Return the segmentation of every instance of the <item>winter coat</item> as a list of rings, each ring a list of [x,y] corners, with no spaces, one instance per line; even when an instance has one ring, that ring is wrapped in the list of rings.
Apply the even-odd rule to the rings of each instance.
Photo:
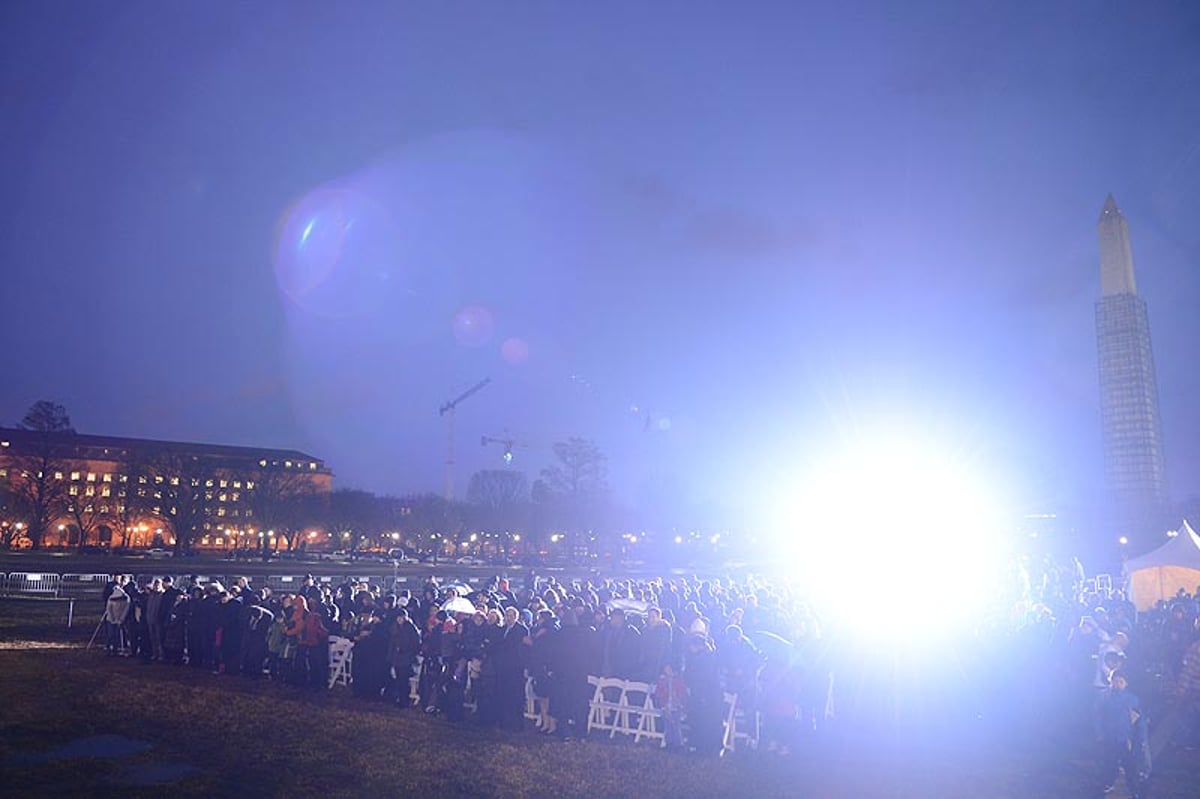
[[[122,588],[114,585],[112,592],[107,601],[104,619],[111,624],[122,624],[125,620],[130,608],[130,603],[128,595],[124,592]]]

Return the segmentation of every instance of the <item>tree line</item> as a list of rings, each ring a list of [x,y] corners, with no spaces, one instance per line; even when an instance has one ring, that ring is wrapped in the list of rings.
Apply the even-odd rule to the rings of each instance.
[[[471,476],[465,501],[455,502],[429,492],[390,497],[352,488],[318,492],[308,475],[278,468],[232,469],[187,451],[166,448],[146,458],[133,451],[123,453],[111,474],[88,473],[83,460],[72,456],[74,429],[64,406],[39,400],[18,424],[34,442],[8,458],[8,478],[0,482],[0,547],[14,547],[22,537],[34,548],[42,547],[61,524],[68,530],[70,544],[80,548],[93,544],[130,545],[147,525],[164,531],[160,545],[171,538],[177,555],[221,539],[224,547],[265,553],[271,549],[303,550],[315,544],[348,551],[405,547],[421,550],[481,554],[544,546],[556,531],[602,538],[614,522],[603,453],[589,439],[571,438],[553,445],[554,460],[532,483],[522,471],[502,469],[482,470]],[[222,504],[238,516],[218,516],[215,509]]]

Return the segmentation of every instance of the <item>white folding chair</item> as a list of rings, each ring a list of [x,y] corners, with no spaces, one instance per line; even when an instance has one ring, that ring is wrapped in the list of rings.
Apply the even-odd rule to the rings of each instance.
[[[537,698],[533,689],[533,678],[527,674],[526,676],[524,696],[525,697],[524,710],[524,718],[528,720],[536,721],[541,718],[537,710]]]
[[[640,742],[643,738],[660,741],[660,746],[666,746],[665,730],[659,722],[662,718],[662,711],[653,704],[653,687],[646,682],[628,681],[626,685],[623,699],[627,709],[625,713],[631,717],[629,720],[635,744]]]
[[[724,733],[722,743],[722,756],[726,753],[734,750],[734,738],[736,727],[737,695],[726,692],[724,695],[725,713],[724,726]]]
[[[761,716],[758,711],[747,708],[742,704],[738,702],[733,719],[733,733],[729,748],[732,750],[743,744],[752,749],[757,748],[761,729]]]
[[[590,705],[588,724],[588,732],[595,730],[608,731],[611,737],[616,734],[616,714],[623,709],[622,703],[625,685],[625,681],[617,678],[598,678]]]
[[[353,641],[339,636],[329,636],[329,674],[328,687],[332,688],[335,684],[349,685],[351,682]]]

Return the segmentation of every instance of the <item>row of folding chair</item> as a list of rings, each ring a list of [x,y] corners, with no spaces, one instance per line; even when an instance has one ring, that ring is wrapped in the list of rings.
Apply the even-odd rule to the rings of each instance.
[[[649,683],[619,679],[589,676],[589,682],[593,687],[588,720],[588,732],[595,730],[609,733],[610,739],[619,734],[633,737],[636,744],[643,739],[657,740],[660,746],[666,746],[666,740],[662,710],[655,705],[653,699],[653,688]]]
[[[662,710],[654,704],[652,686],[647,683],[620,679],[589,676],[593,691],[588,720],[588,731],[608,732],[610,739],[619,734],[633,737],[636,744],[644,739],[658,741],[661,747],[667,745]],[[741,747],[755,748],[758,742],[760,730],[760,716],[755,710],[741,705],[736,694],[724,693],[723,750],[730,753]]]

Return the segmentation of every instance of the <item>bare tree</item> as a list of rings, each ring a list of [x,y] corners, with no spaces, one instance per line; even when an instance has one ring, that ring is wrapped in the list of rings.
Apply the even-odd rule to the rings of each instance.
[[[472,475],[468,488],[467,497],[473,526],[498,531],[524,528],[528,522],[529,512],[529,484],[523,472],[504,470],[481,470]]]
[[[69,468],[68,454],[74,430],[63,406],[44,400],[34,404],[19,424],[19,428],[30,433],[22,447],[22,453],[13,458],[10,470],[10,484],[28,522],[28,536],[34,548],[39,548],[51,523],[62,506],[67,490],[64,474]]]
[[[24,525],[26,516],[20,497],[14,490],[9,477],[0,481],[0,548],[7,549],[11,547],[18,533],[18,524]]]
[[[605,510],[608,498],[608,487],[606,473],[606,457],[593,442],[587,439],[573,437],[552,446],[556,461],[544,469],[533,493],[534,502],[541,506],[542,515],[565,527],[579,531],[594,527]]]
[[[369,537],[377,534],[386,522],[386,510],[376,495],[367,491],[355,489],[339,489],[331,492],[327,528],[331,537],[337,545],[343,546],[352,553],[357,550],[363,537]]]
[[[45,400],[39,400],[32,405],[19,424],[19,428],[29,431],[48,433],[76,433],[64,405]]]
[[[81,550],[94,535],[99,541],[99,528],[110,520],[109,503],[115,502],[115,498],[111,497],[113,490],[111,483],[97,482],[73,482],[69,485],[56,510],[56,517],[68,519],[78,532],[78,539],[74,544]],[[111,496],[105,497],[105,492]]]
[[[311,480],[306,474],[281,469],[267,468],[242,475],[247,485],[254,485],[246,490],[247,500],[245,504],[257,526],[262,532],[275,531],[277,542],[286,537],[290,550],[296,550],[301,536],[297,535],[307,523],[312,522],[316,516],[315,506],[320,501]],[[262,554],[267,554],[268,537],[264,535],[257,540]]]
[[[448,540],[455,541],[463,526],[464,506],[459,503],[451,501],[440,495],[431,493],[408,495],[401,500],[403,527],[423,544],[420,548],[427,544],[432,550],[436,561],[443,543]]]
[[[119,533],[121,546],[130,545],[130,532],[137,524],[153,514],[154,496],[150,489],[152,474],[149,462],[133,449],[122,453],[118,464],[110,497],[106,497],[108,510],[105,522],[114,534]]]
[[[215,470],[212,463],[195,455],[177,451],[166,451],[152,458],[147,465],[147,474],[138,476],[136,486],[131,481],[130,488],[134,492],[135,500],[171,528],[175,539],[174,550],[176,555],[189,551],[194,541],[202,535],[206,524],[211,520]]]

